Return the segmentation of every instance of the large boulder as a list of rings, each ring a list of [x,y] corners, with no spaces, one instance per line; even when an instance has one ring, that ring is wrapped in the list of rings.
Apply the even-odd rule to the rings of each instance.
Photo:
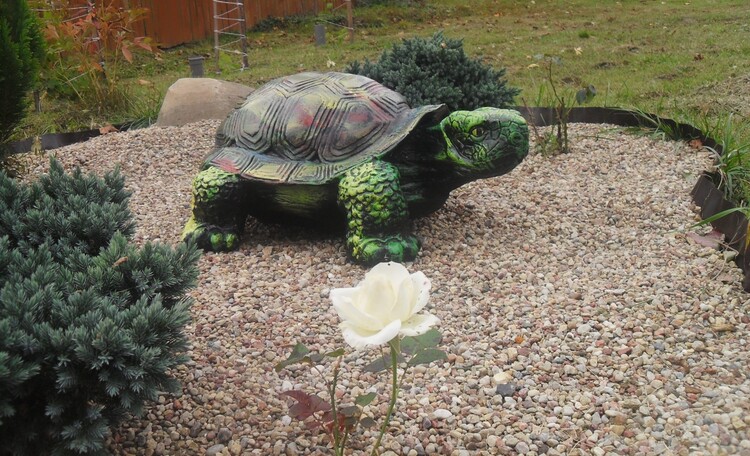
[[[169,87],[160,110],[156,124],[158,126],[179,126],[201,120],[214,119],[224,120],[230,111],[243,101],[254,89],[245,85],[208,78],[181,78]]]

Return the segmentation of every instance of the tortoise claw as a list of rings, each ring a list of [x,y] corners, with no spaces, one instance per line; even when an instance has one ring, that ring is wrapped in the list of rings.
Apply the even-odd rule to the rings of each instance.
[[[192,224],[188,223],[183,233],[183,240],[187,241],[192,240],[196,242],[197,247],[207,251],[221,252],[237,250],[240,239],[238,234],[234,230],[206,224]]]
[[[412,261],[415,259],[420,249],[421,243],[417,237],[413,235],[396,234],[379,238],[366,238],[360,241],[359,245],[354,248],[351,255],[354,260],[358,263],[365,266],[371,266],[381,262],[390,261],[400,262],[400,263]]]

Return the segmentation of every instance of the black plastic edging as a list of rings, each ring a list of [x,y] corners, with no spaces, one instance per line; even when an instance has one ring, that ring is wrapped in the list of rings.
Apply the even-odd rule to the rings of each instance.
[[[99,129],[93,129],[77,132],[46,134],[40,136],[41,146],[42,150],[49,150],[88,140],[101,134]],[[26,139],[9,143],[8,146],[12,154],[29,152],[31,150],[36,138],[26,138]]]

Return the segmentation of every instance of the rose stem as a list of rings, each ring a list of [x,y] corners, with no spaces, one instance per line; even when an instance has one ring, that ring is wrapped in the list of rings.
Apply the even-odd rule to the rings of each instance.
[[[391,398],[384,422],[381,427],[379,435],[371,453],[371,456],[375,456],[379,454],[378,452],[382,439],[390,421],[396,402],[399,388],[398,387],[397,367],[398,365],[398,355],[400,351],[400,340],[396,337],[389,342],[391,357],[392,381],[392,385]]]
[[[334,439],[334,451],[336,455],[343,455],[343,445],[341,445],[340,435],[338,427],[338,416],[336,400],[336,387],[338,378],[340,362],[342,357],[338,357],[334,365],[333,379],[330,391],[333,421],[332,431]]]

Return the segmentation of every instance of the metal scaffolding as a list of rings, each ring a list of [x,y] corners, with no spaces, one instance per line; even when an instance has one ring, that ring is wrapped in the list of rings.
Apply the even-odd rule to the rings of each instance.
[[[224,52],[241,56],[241,71],[249,68],[248,62],[247,45],[247,28],[244,1],[240,0],[231,1],[229,0],[213,0],[213,19],[214,41],[214,48],[216,72],[220,74],[219,59],[220,53]],[[222,44],[221,35],[230,37],[230,41]],[[239,42],[240,50],[235,49]]]

